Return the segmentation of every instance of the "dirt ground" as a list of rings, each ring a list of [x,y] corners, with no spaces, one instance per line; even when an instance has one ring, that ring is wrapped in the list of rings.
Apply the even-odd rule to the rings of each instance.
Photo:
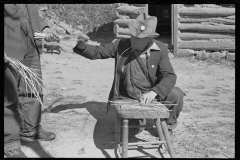
[[[114,153],[114,112],[105,114],[108,95],[112,85],[114,70],[114,59],[98,60],[91,61],[72,52],[72,48],[75,46],[76,42],[70,40],[61,42],[64,49],[61,54],[51,54],[43,52],[41,56],[43,77],[45,91],[43,110],[49,108],[50,112],[44,112],[42,115],[42,125],[46,130],[55,132],[57,136],[53,141],[45,142],[22,142],[22,147],[25,154],[29,157],[47,157],[64,158],[68,157],[103,158],[112,158],[119,157],[119,154]],[[171,63],[178,77],[176,86],[181,88],[187,95],[184,99],[184,107],[178,120],[179,125],[174,131],[174,148],[179,158],[235,158],[235,68],[221,64],[210,63],[189,58],[178,58],[170,56]],[[129,157],[170,157],[164,148],[160,149],[161,155],[158,149],[154,148],[148,149],[140,148],[137,150],[129,150]],[[156,130],[147,129],[131,141],[156,139]],[[95,42],[89,42],[92,44],[98,44]],[[146,123],[152,123],[150,120]]]

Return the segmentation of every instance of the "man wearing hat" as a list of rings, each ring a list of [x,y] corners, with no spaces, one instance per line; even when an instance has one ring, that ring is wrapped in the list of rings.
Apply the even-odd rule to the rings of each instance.
[[[175,86],[177,76],[175,74],[168,57],[168,48],[165,44],[154,39],[160,35],[155,32],[157,24],[157,18],[153,16],[149,16],[143,13],[129,23],[129,29],[131,33],[131,38],[126,38],[118,39],[109,44],[102,44],[98,47],[84,43],[89,39],[79,34],[77,45],[73,49],[74,52],[89,59],[93,60],[98,59],[115,58],[115,73],[112,87],[108,99],[112,100],[120,98],[123,99],[129,99],[141,100],[141,103],[149,103],[155,99],[169,101],[179,105],[171,106],[166,106],[173,112],[170,112],[170,118],[165,120],[171,131],[177,126],[177,119],[183,107],[183,98],[185,94],[181,89]],[[145,121],[133,120],[128,121],[130,125],[135,125]],[[130,137],[138,132],[135,128],[129,131]],[[111,108],[108,102],[107,114]]]

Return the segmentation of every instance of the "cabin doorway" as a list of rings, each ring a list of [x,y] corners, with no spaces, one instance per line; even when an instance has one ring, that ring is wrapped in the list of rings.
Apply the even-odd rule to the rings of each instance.
[[[160,34],[156,39],[164,43],[168,44],[169,48],[172,48],[172,26],[172,9],[171,11],[172,7],[171,4],[148,4],[148,14],[151,16],[155,16],[158,18],[158,22],[156,30],[156,32]]]

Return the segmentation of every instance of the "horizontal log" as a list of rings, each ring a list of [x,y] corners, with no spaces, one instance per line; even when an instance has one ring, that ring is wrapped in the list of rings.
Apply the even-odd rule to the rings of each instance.
[[[131,38],[131,36],[129,35],[118,35],[117,38]]]
[[[235,8],[199,8],[187,7],[183,7],[178,9],[178,13],[181,15],[190,16],[204,16],[219,17],[223,17],[235,15]]]
[[[130,21],[134,19],[116,19],[114,22],[114,24],[116,24],[124,26],[128,26]]]
[[[198,31],[214,32],[223,33],[235,33],[235,25],[224,25],[218,26],[210,25],[196,24],[198,23],[194,24],[189,24],[179,23],[178,28],[179,30],[183,30]]]
[[[235,20],[233,20],[222,18],[181,18],[180,17],[179,22],[190,23],[194,23],[209,22],[219,23],[226,24],[231,24],[229,25],[233,24],[231,25],[235,24]]]
[[[202,40],[217,39],[235,39],[235,34],[227,34],[211,33],[206,33],[190,32],[180,32],[179,36],[181,40]]]
[[[144,13],[145,7],[141,7],[129,6],[120,6],[116,8],[116,12],[117,11],[120,13],[124,13],[137,14],[141,14],[143,11]]]
[[[141,7],[145,7],[147,5],[145,4],[131,4],[132,6]]]
[[[235,20],[235,15],[226,17],[224,18]]]
[[[119,26],[118,24],[115,24],[113,30],[114,34],[117,36],[118,36],[118,32]]]
[[[183,42],[179,42],[179,48],[184,49],[201,50],[218,51],[235,51],[235,43],[233,42],[225,42],[227,43],[221,42],[202,42],[186,41],[181,41]]]
[[[121,28],[119,27],[117,31],[119,33],[117,34],[124,35],[131,35],[130,30],[127,28]]]

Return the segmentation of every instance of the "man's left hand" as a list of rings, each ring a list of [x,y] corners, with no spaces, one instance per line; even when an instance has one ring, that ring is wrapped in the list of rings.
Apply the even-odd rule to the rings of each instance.
[[[45,41],[50,42],[55,42],[55,41],[59,42],[59,38],[51,29],[47,27],[48,28],[46,28],[41,32],[46,34]]]
[[[140,104],[141,103],[146,103],[144,104],[152,102],[155,98],[157,95],[157,93],[153,91],[151,91],[147,93],[142,95],[141,100]]]

